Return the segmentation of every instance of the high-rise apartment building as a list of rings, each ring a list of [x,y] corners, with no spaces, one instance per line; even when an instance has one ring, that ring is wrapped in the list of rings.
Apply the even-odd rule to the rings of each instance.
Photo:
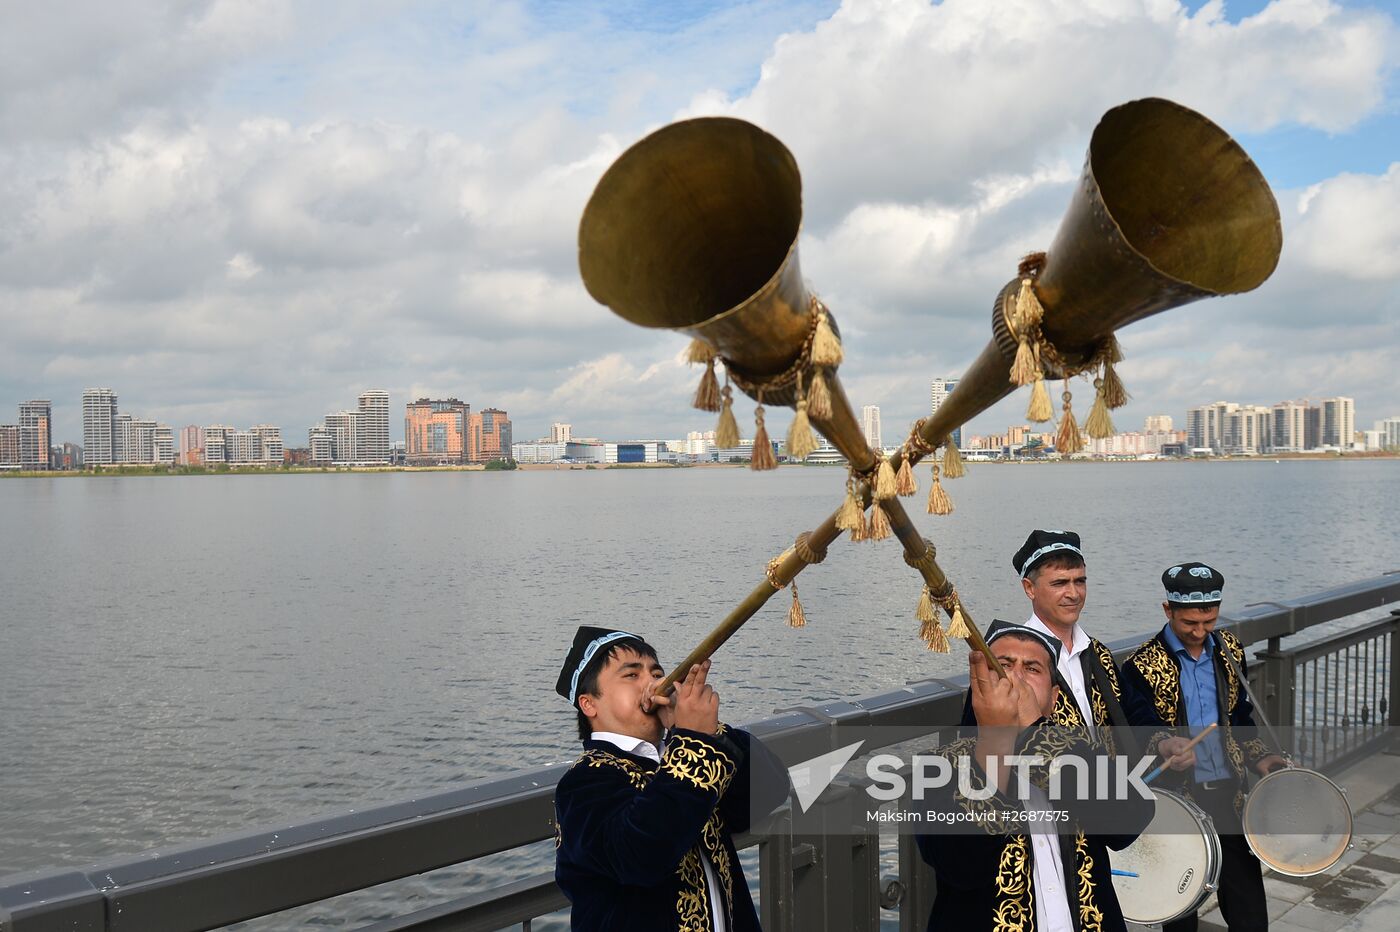
[[[172,465],[175,461],[174,435],[172,430],[167,424],[157,424],[154,429],[152,436],[152,450],[154,463],[162,465]]]
[[[381,390],[371,390],[360,394],[358,401],[358,408],[361,418],[358,430],[355,459],[359,462],[369,464],[387,464],[390,458],[389,413],[389,392]]]
[[[326,426],[314,426],[308,430],[308,457],[310,465],[319,466],[330,466],[334,461],[333,457],[334,447],[332,436]]]
[[[931,382],[931,413],[936,412],[958,384],[959,379],[935,378]],[[952,442],[954,446],[962,447],[961,425],[958,425],[951,433]]]
[[[1387,450],[1400,450],[1400,416],[1388,418],[1375,422],[1374,428],[1380,435],[1378,439],[1381,448]]]
[[[405,430],[405,457],[408,465],[428,465],[466,462],[468,421],[471,407],[458,399],[434,400],[423,398],[406,405]]]
[[[18,425],[0,425],[0,467],[8,469],[20,469],[20,438]]]
[[[272,425],[260,424],[253,427],[250,432],[257,438],[258,461],[270,466],[277,466],[283,463],[285,454],[284,445],[280,428]]]
[[[1308,406],[1304,413],[1304,435],[1305,449],[1312,450],[1319,448],[1321,444],[1322,429],[1321,408],[1314,406]]]
[[[879,451],[883,450],[880,408],[875,405],[864,405],[862,409],[862,430],[867,443],[872,449]]]
[[[550,440],[554,443],[566,443],[572,441],[572,431],[571,424],[556,422],[551,425],[551,433]]]
[[[1307,406],[1305,402],[1288,401],[1272,405],[1272,447],[1275,452],[1301,452],[1310,448],[1306,445],[1305,428]]]
[[[1336,446],[1345,451],[1351,449],[1354,441],[1355,427],[1354,399],[1346,397],[1338,397],[1323,400],[1321,404],[1321,445]]]
[[[203,454],[204,442],[204,428],[194,425],[190,425],[181,429],[178,435],[177,462],[186,465],[196,465],[204,462]]]
[[[468,444],[467,455],[471,462],[488,462],[492,460],[510,458],[512,449],[512,436],[511,423],[505,411],[493,408],[485,408],[481,412],[469,415],[468,424]]]
[[[95,388],[85,390],[82,397],[83,435],[84,460],[86,465],[101,466],[119,462],[116,445],[117,395],[109,388]]]
[[[21,468],[28,470],[46,470],[50,468],[51,459],[50,448],[52,444],[52,404],[47,400],[32,400],[19,404],[19,457]]]
[[[1145,418],[1144,433],[1150,433],[1169,432],[1173,431],[1173,418],[1169,415],[1152,415]]]
[[[233,428],[223,425],[211,425],[203,429],[204,441],[204,447],[203,460],[206,465],[214,465],[227,462],[227,443],[228,435],[233,432]]]
[[[1208,448],[1218,455],[1232,450],[1238,446],[1239,418],[1231,417],[1238,412],[1240,407],[1237,403],[1221,401],[1189,409],[1187,413],[1187,444],[1194,449]]]
[[[361,450],[360,439],[362,417],[360,411],[343,411],[338,413],[325,415],[324,426],[330,437],[332,462],[339,465],[356,465],[362,462],[357,455]]]

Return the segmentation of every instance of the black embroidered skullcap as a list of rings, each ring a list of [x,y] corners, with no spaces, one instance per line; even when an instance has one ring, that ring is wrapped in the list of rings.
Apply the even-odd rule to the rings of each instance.
[[[1032,531],[1025,542],[1012,558],[1013,567],[1023,579],[1042,561],[1054,554],[1066,551],[1074,553],[1083,559],[1080,536],[1072,531],[1036,529]]]
[[[620,641],[636,642],[631,646],[646,646],[645,640],[637,635],[619,630],[588,626],[579,626],[556,683],[556,692],[573,704],[577,704],[577,688],[590,664],[597,657],[605,654],[608,646]]]
[[[1175,605],[1209,607],[1219,605],[1223,597],[1224,576],[1217,570],[1200,562],[1189,562],[1173,566],[1163,573],[1162,580],[1166,593],[1166,601]]]
[[[983,637],[989,647],[999,638],[1014,634],[1034,640],[1046,648],[1050,656],[1050,667],[1052,671],[1057,667],[1061,645],[1058,639],[1036,629],[1021,624],[998,620],[993,620]]]

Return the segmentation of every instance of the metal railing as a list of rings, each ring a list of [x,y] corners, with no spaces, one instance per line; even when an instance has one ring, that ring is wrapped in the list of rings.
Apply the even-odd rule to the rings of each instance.
[[[516,774],[433,796],[293,825],[283,825],[69,870],[35,872],[0,878],[0,932],[179,932],[220,927],[536,843],[553,836],[552,790],[565,767]],[[1318,735],[1331,728],[1338,740],[1309,744],[1305,763],[1334,767],[1372,750],[1397,703],[1400,615],[1339,633],[1323,642],[1285,650],[1281,639],[1327,623],[1400,602],[1400,574],[1390,574],[1289,601],[1254,605],[1220,622],[1249,645],[1268,642],[1251,671],[1261,703],[1275,722]],[[931,905],[932,883],[908,835],[900,837],[895,877],[881,878],[880,836],[857,817],[858,790],[837,781],[804,816],[800,835],[787,808],[776,812],[737,843],[758,848],[758,894],[763,927],[771,932],[875,930],[881,926],[880,909],[897,909],[900,929],[923,929]],[[882,746],[924,737],[960,716],[966,677],[916,681],[902,688],[862,699],[794,709],[746,726],[790,765],[844,746],[854,729],[880,728]],[[550,874],[542,873],[366,927],[371,930],[491,930],[512,926],[529,929],[532,921],[567,905]],[[1110,644],[1120,662],[1141,640],[1136,638]]]

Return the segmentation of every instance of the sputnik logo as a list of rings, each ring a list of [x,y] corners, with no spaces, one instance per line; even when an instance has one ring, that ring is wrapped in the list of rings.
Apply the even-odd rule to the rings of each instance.
[[[802,812],[805,813],[864,744],[862,740],[795,765],[788,770],[794,792]]]

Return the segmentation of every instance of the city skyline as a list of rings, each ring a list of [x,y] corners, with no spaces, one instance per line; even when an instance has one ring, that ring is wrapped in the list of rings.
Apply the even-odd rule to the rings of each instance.
[[[554,420],[593,424],[590,433],[658,435],[685,426],[696,374],[684,364],[685,336],[630,327],[587,297],[577,271],[577,224],[592,187],[616,155],[652,128],[682,117],[725,113],[760,124],[789,146],[802,172],[801,271],[831,310],[848,344],[840,376],[850,398],[880,405],[887,433],[926,413],[928,378],[964,372],[991,337],[987,308],[1024,253],[1051,245],[1098,117],[1123,100],[1158,94],[1199,110],[1235,137],[1263,171],[1279,202],[1285,245],[1278,270],[1258,291],[1172,310],[1121,330],[1127,421],[1223,397],[1297,398],[1344,390],[1366,412],[1400,396],[1400,378],[1382,348],[1400,344],[1400,164],[1393,7],[1317,0],[1029,5],[793,0],[757,5],[451,5],[431,2],[409,6],[356,4],[329,18],[291,4],[268,16],[231,15],[194,3],[163,16],[135,15],[141,5],[115,1],[78,20],[48,11],[8,22],[17,81],[0,105],[6,245],[0,264],[0,399],[52,398],[55,437],[77,438],[83,387],[117,385],[133,411],[169,425],[276,421],[298,432],[371,384],[399,399],[474,395],[511,412],[532,436]],[[966,425],[983,434],[1017,418],[1020,392]],[[911,101],[942,115],[936,127],[911,116]]]

